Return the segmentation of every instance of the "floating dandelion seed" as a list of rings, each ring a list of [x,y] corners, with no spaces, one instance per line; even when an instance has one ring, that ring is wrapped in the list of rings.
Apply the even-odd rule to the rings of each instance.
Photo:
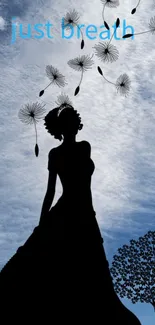
[[[110,8],[117,8],[115,7],[119,6],[119,0],[101,0],[102,4],[103,4],[103,8],[102,15],[105,27],[109,30],[109,27],[104,18],[104,11],[106,6]]]
[[[155,16],[150,19],[149,27],[150,29],[146,31],[137,33],[129,34],[124,35],[122,38],[127,38],[131,37],[135,35],[138,35],[150,32],[153,34],[155,33]]]
[[[155,16],[150,19],[149,27],[152,34],[154,34],[155,32]]]
[[[69,29],[69,26],[70,25],[74,26],[72,27],[77,26],[77,24],[79,21],[80,16],[79,15],[75,9],[74,9],[69,12],[67,12],[66,16],[64,18],[64,25],[67,25],[68,25],[68,26],[66,26],[66,29]]]
[[[56,104],[59,106],[64,105],[71,105],[72,107],[72,103],[68,96],[69,95],[67,95],[63,93],[61,93],[57,98]]]
[[[66,15],[63,19],[62,26],[63,29],[65,26],[66,30],[70,29],[70,26],[76,26],[79,30],[81,34],[82,39],[81,44],[81,49],[85,48],[84,47],[84,40],[83,33],[80,28],[78,23],[79,21],[80,16],[79,16],[78,12],[74,9],[69,12],[68,11]]]
[[[119,56],[119,53],[116,47],[117,46],[115,46],[111,44],[108,43],[110,42],[103,42],[105,43],[99,42],[99,44],[94,46],[94,48],[96,51],[96,55],[101,61],[106,62],[112,62],[117,60]]]
[[[99,42],[99,44],[94,46],[94,48],[96,51],[96,56],[98,56],[101,61],[106,62],[112,62],[117,60],[119,56],[119,53],[116,47],[116,46],[110,44],[111,41],[115,33],[117,28],[118,28],[120,24],[120,20],[121,19],[117,18],[115,26],[115,29],[113,33],[109,42],[104,42],[106,43]]]
[[[116,83],[116,88],[118,92],[122,95],[126,95],[125,96],[129,94],[131,82],[127,74],[126,73],[124,74],[120,75],[117,80]]]
[[[47,65],[46,68],[46,72],[47,76],[51,81],[50,83],[44,90],[40,91],[39,96],[41,97],[44,93],[45,89],[46,89],[52,84],[56,85],[60,87],[64,87],[66,85],[65,78],[59,71],[56,67],[55,69],[52,65]]]
[[[90,58],[90,55],[84,55],[80,56],[74,59],[72,59],[67,62],[70,67],[77,71],[81,71],[81,77],[80,82],[78,86],[75,91],[74,95],[76,96],[78,93],[79,92],[81,83],[83,78],[83,73],[88,70],[92,68],[92,66],[94,63],[93,59],[92,61],[93,54]]]
[[[68,95],[61,93],[61,95],[57,96],[57,101],[54,102],[59,106],[64,105],[68,104],[66,105],[72,105],[72,103],[69,98]],[[46,104],[51,106],[54,104],[52,103],[48,101],[49,102],[42,100],[41,100],[43,104]]]
[[[141,0],[139,0],[137,6],[136,7],[132,9],[131,14],[134,14],[135,13],[137,8],[139,5]]]
[[[100,67],[98,65],[98,71],[103,77],[107,82],[113,84],[116,88],[118,93],[120,93],[120,94],[125,96],[125,98],[128,94],[130,90],[131,81],[130,80],[127,74],[124,74],[120,75],[116,81],[116,83],[114,83],[105,78],[105,76],[104,76],[102,71]]]
[[[19,110],[18,116],[21,122],[27,124],[32,124],[34,123],[35,130],[36,136],[36,138],[35,153],[37,157],[39,153],[39,148],[37,142],[37,132],[36,125],[43,117],[46,110],[44,109],[45,105],[42,106],[40,103],[36,102],[37,103],[30,104],[26,104],[25,107]]]

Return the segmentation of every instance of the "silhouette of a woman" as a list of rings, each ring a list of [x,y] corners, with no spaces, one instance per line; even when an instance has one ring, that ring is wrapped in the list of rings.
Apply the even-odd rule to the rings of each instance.
[[[81,118],[71,105],[63,105],[52,110],[45,116],[45,125],[49,133],[59,140],[63,140],[62,144],[49,152],[48,168],[49,176],[47,189],[42,208],[39,224],[25,243],[2,269],[0,276],[1,297],[3,295],[3,311],[14,304],[14,310],[19,305],[15,317],[15,322],[22,312],[27,314],[28,318],[33,314],[35,318],[35,324],[43,315],[45,324],[49,322],[48,318],[54,320],[54,324],[65,323],[73,324],[77,322],[81,324],[95,323],[129,325],[141,325],[136,316],[132,313],[121,303],[114,290],[102,242],[103,242],[93,208],[91,190],[91,177],[95,167],[91,157],[91,147],[88,141],[75,142],[77,131],[82,129]],[[62,195],[54,206],[50,209],[54,197],[57,174],[59,175],[63,189]]]
[[[95,167],[91,157],[91,145],[86,141],[76,142],[76,135],[78,131],[82,129],[81,119],[80,116],[74,108],[70,105],[63,105],[54,109],[47,114],[45,118],[45,125],[48,132],[56,138],[63,141],[61,145],[52,149],[49,153],[48,168],[49,172],[49,176],[46,194],[43,204],[40,220],[40,226],[46,223],[48,218],[52,220],[52,216],[57,214],[57,220],[56,220],[59,232],[61,231],[61,238],[67,239],[71,236],[75,237],[77,233],[78,237],[82,236],[91,240],[100,239],[101,241],[101,236],[98,225],[96,220],[92,202],[91,185],[91,177]],[[53,201],[57,175],[58,175],[62,184],[63,191],[62,195],[54,207],[48,213]],[[57,239],[61,239],[59,235]]]

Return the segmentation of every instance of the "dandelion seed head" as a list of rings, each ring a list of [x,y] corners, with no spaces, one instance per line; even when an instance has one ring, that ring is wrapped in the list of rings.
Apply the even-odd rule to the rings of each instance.
[[[116,88],[118,92],[122,95],[126,95],[125,96],[129,94],[131,82],[127,74],[126,73],[121,75],[120,75],[116,82]]]
[[[103,5],[108,7],[111,8],[117,8],[115,7],[119,6],[119,0],[101,0],[101,1]]]
[[[46,68],[46,72],[47,76],[51,82],[51,83],[56,85],[60,87],[64,87],[66,84],[65,78],[59,71],[59,70],[51,65],[47,65]]]
[[[91,55],[84,55],[80,56],[74,59],[72,59],[67,62],[70,67],[77,71],[83,71],[83,72],[88,70],[92,68],[92,66],[94,63],[94,62],[90,56]]]
[[[119,53],[116,47],[117,46],[115,46],[111,44],[108,43],[110,42],[104,42],[106,43],[99,42],[99,44],[94,46],[94,48],[96,51],[96,55],[101,61],[106,62],[113,62],[117,60],[119,56]]]
[[[151,30],[152,34],[154,34],[155,32],[155,16],[150,19],[149,27]]]
[[[67,95],[63,93],[61,93],[57,98],[56,104],[59,106],[64,105],[64,106],[69,105],[73,106],[72,105],[72,103],[68,96],[69,95]]]
[[[43,118],[45,111],[46,111],[44,107],[44,106],[46,106],[41,104],[37,102],[32,104],[27,104],[22,108],[19,111],[18,116],[21,122],[25,123],[26,124],[31,124],[39,122]]]
[[[79,16],[78,12],[74,9],[66,13],[65,17],[63,19],[62,26],[66,28],[66,29],[70,29],[70,26],[69,25],[73,26],[73,27],[77,25],[79,21],[80,16]],[[69,26],[66,26],[67,25]]]

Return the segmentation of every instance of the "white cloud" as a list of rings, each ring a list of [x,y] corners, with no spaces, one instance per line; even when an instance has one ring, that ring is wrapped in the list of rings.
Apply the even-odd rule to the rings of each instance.
[[[3,30],[1,31],[5,30],[7,24],[5,20],[1,15],[0,17],[0,30]]]

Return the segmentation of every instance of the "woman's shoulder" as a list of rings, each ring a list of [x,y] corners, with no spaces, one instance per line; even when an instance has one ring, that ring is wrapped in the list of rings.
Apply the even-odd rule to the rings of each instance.
[[[83,148],[86,152],[87,150],[90,155],[91,150],[91,146],[89,142],[85,140],[84,140],[82,141],[81,141]]]
[[[85,140],[82,140],[81,143],[85,146],[89,148],[91,148],[91,146],[89,142]]]
[[[49,159],[50,158],[54,157],[52,158],[56,157],[57,153],[57,149],[56,151],[57,147],[55,147],[51,149],[48,154]]]
[[[61,148],[62,150],[61,146],[62,145],[55,147],[54,147],[49,151],[48,155],[49,159],[57,159],[61,154],[61,150],[62,152]]]
[[[60,153],[63,146],[62,145],[62,144],[58,146],[53,148],[49,151],[49,156],[52,157],[50,156],[55,156],[55,157]],[[83,141],[75,142],[82,148],[84,148],[90,151],[91,150],[91,146],[89,142],[85,140],[81,140]]]

